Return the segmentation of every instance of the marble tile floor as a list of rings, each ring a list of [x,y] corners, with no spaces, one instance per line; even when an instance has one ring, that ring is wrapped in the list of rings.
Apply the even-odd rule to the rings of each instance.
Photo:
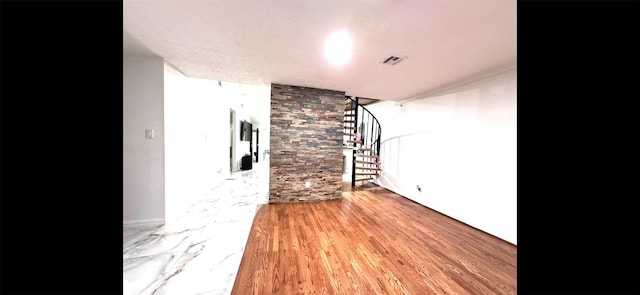
[[[258,204],[268,203],[268,168],[255,165],[254,169],[233,173],[230,180],[225,180],[217,187],[196,202],[180,217],[161,226],[144,226],[123,228],[123,295],[161,295],[170,294],[189,295],[212,294],[226,295],[231,293]]]

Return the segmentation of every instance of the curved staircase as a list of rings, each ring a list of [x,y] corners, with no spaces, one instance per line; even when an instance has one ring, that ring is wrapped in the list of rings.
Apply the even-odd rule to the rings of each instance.
[[[358,103],[358,97],[345,97],[344,126],[344,145],[353,149],[353,155],[351,159],[351,183],[353,187],[358,183],[374,180],[379,175],[381,171],[379,155],[380,149],[380,139],[381,129],[378,120],[362,105]]]

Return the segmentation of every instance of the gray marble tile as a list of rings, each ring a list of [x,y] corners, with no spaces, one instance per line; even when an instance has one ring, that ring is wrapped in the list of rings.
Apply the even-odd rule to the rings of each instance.
[[[204,293],[196,294],[199,295],[226,295],[230,294],[231,291],[226,289],[221,289],[223,290],[217,290]]]
[[[213,241],[192,245],[176,262],[158,288],[156,294],[185,294],[185,295],[202,293],[226,287],[233,287],[234,280],[242,257],[244,248],[231,247],[229,243],[213,243]]]
[[[177,260],[181,254],[179,253],[169,253],[128,259],[123,259],[123,294],[128,295],[153,294],[154,290],[158,288],[162,283],[167,274],[167,272]]]
[[[197,227],[203,227],[211,221],[224,206],[224,202],[221,200],[201,200],[192,206],[183,214],[175,220],[167,223],[167,227],[173,230],[182,230]]]
[[[225,223],[252,220],[255,215],[257,205],[253,204],[252,205],[236,206],[230,206],[221,212],[213,218],[213,223]]]
[[[213,223],[204,228],[194,240],[194,243],[205,243],[209,244],[210,248],[214,248],[220,251],[224,251],[227,247],[231,247],[231,250],[238,248],[243,248],[245,245],[251,228],[252,222],[242,223],[238,222],[232,223],[221,223],[219,224]]]
[[[190,245],[195,236],[201,231],[204,226],[200,226],[196,228],[174,230],[166,226],[166,225],[146,236],[142,239],[132,244],[123,250],[123,258],[129,258],[154,255],[163,253],[184,252]]]
[[[209,295],[222,294],[227,295],[231,292],[258,205],[268,203],[268,165],[261,168],[257,164],[253,170],[232,173],[232,180],[226,180],[214,187],[202,197],[194,202],[183,214],[163,226],[144,230],[123,230],[123,266],[124,294],[150,295],[169,294],[192,295]]]
[[[206,198],[207,199],[202,199],[198,201],[189,208],[184,214],[186,216],[194,215],[203,216],[212,216],[216,214],[220,209],[223,201],[222,196],[218,195],[213,195]]]
[[[160,227],[162,225],[140,225],[136,226],[123,226],[123,249],[128,247],[132,244],[140,240]]]

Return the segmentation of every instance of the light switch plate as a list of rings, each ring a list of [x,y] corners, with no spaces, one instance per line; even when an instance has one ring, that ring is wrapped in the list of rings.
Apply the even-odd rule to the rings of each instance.
[[[145,129],[145,138],[148,139],[153,139],[154,137],[154,130],[152,129]]]

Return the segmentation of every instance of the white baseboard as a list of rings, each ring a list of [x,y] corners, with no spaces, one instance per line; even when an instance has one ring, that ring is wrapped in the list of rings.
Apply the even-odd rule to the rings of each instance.
[[[154,219],[135,220],[131,221],[123,221],[123,227],[147,226],[164,225],[165,223],[165,219],[163,218],[158,218]]]

